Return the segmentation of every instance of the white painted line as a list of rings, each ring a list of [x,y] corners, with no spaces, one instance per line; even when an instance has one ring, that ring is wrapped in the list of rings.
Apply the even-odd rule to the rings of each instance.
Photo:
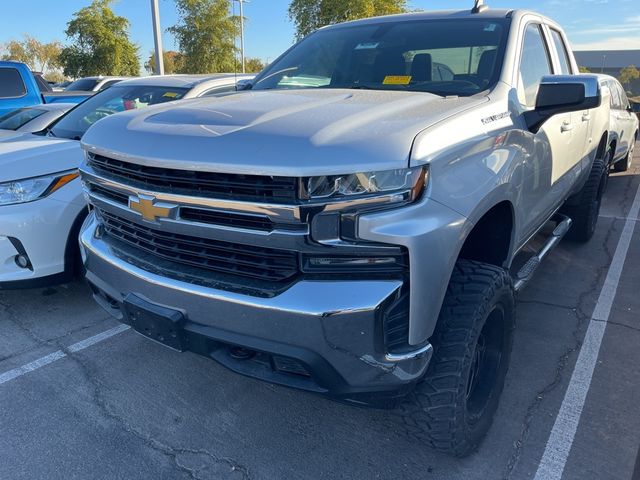
[[[55,362],[67,356],[64,351],[59,350],[24,365],[0,374],[0,385],[1,385],[17,378]],[[67,348],[69,352],[74,353],[78,352],[123,332],[131,328],[126,325],[120,325],[118,326],[72,345]]]
[[[571,379],[537,471],[534,480],[561,480],[563,473],[576,433],[594,372],[603,338],[635,227],[640,210],[640,185],[626,221],[614,255],[585,336]]]

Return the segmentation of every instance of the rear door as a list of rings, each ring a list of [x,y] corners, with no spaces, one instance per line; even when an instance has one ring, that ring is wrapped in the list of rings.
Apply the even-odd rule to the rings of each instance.
[[[590,165],[591,155],[594,149],[593,140],[591,137],[592,111],[588,110],[580,112],[575,112],[571,114],[571,126],[572,130],[571,137],[571,157],[581,162],[581,168],[586,168]],[[579,73],[574,71],[566,42],[560,31],[550,26],[547,30],[555,55],[555,74],[570,75]]]

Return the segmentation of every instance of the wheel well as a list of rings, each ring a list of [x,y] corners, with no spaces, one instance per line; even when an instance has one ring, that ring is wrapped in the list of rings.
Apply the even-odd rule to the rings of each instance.
[[[602,159],[604,156],[606,152],[606,150],[609,145],[607,144],[608,140],[608,132],[604,132],[601,138],[596,155],[596,158]],[[612,141],[613,145],[614,141]]]
[[[88,208],[84,208],[75,219],[70,230],[69,236],[67,240],[65,251],[65,274],[68,276],[72,276],[78,273],[80,266],[78,263],[79,255],[79,242],[78,238],[81,227],[88,214]]]
[[[487,212],[476,224],[466,239],[459,256],[462,259],[473,260],[498,266],[504,266],[507,260],[512,239],[513,223],[513,210],[512,206],[509,202],[505,201],[496,205]]]

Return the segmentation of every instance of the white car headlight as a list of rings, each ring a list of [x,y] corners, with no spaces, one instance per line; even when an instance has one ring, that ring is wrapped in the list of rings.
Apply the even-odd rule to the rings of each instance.
[[[47,196],[59,189],[79,176],[78,171],[71,171],[45,176],[13,181],[4,183],[0,183],[0,205],[9,205],[30,202]]]

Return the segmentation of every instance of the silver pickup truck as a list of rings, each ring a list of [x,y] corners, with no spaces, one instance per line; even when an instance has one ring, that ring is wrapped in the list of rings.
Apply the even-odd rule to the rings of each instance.
[[[502,390],[511,351],[516,292],[526,284],[544,256],[566,234],[582,242],[593,236],[607,176],[609,95],[594,76],[580,74],[561,27],[533,12],[476,8],[472,11],[405,14],[334,25],[311,34],[277,59],[242,92],[222,98],[188,101],[105,118],[82,137],[87,159],[80,171],[92,210],[80,238],[88,280],[100,305],[144,335],[175,349],[204,355],[241,374],[357,404],[392,407],[420,440],[437,449],[461,456],[474,450],[490,426]]]

